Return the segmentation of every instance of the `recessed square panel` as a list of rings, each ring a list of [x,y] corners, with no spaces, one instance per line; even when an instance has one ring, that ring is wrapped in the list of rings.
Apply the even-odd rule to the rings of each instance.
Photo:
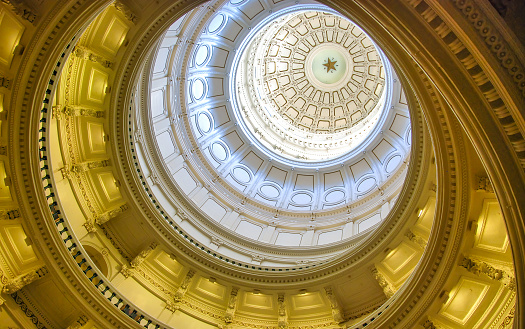
[[[478,307],[489,290],[489,286],[482,282],[469,278],[462,277],[456,287],[451,293],[449,299],[442,308],[440,314],[459,324],[464,325],[478,308]]]
[[[324,175],[324,189],[325,191],[333,187],[344,187],[343,175],[341,171],[334,171],[336,172],[326,173]]]
[[[313,192],[314,186],[314,175],[306,175],[298,174],[296,176],[294,190],[308,190]]]
[[[373,173],[373,171],[366,159],[363,159],[358,162],[350,166],[351,170],[353,176],[355,181],[356,181],[361,177],[366,174],[371,173]]]
[[[396,148],[392,146],[389,142],[384,139],[372,150],[372,151],[377,158],[383,164],[387,156],[388,155],[392,152],[396,150]]]
[[[507,249],[509,242],[504,221],[498,201],[492,200],[485,200],[483,204],[483,209],[478,221],[478,225],[476,234],[475,247],[481,249],[504,253]]]
[[[4,228],[6,237],[6,242],[10,242],[8,248],[13,251],[13,255],[16,255],[17,259],[17,263],[22,266],[37,261],[37,258],[35,254],[31,245],[28,245],[27,236],[24,230],[20,224],[15,225],[9,225]]]
[[[126,22],[115,16],[113,16],[100,42],[101,47],[102,47],[107,51],[112,54],[116,54],[123,42],[129,29]]]
[[[110,172],[105,172],[97,174],[98,180],[102,189],[109,203],[110,202],[117,200],[121,198],[121,195],[119,189],[116,185],[114,175]]]
[[[236,232],[245,236],[252,239],[257,240],[259,237],[262,231],[262,227],[251,223],[247,221],[241,221],[235,230],[235,232]]]
[[[406,116],[400,114],[396,114],[392,123],[390,127],[390,130],[400,137],[403,138],[406,130],[410,122],[410,119]]]
[[[304,294],[292,295],[291,300],[292,309],[295,311],[309,310],[313,310],[321,308],[326,306],[321,296],[318,292],[308,292]]]
[[[221,300],[225,300],[227,296],[226,295],[226,287],[216,282],[211,282],[209,279],[201,277],[198,282],[196,286],[196,291],[198,294],[207,296],[216,299]]]
[[[0,34],[0,44],[2,45],[0,48],[0,63],[9,68],[16,47],[18,45],[25,28],[21,23],[7,11],[3,8],[0,8],[0,31],[2,31]]]
[[[386,268],[392,273],[390,274],[395,274],[409,264],[412,259],[418,255],[417,251],[406,243],[405,242],[401,242],[398,247],[389,252],[387,256],[381,263]]]
[[[299,246],[302,238],[302,235],[300,234],[284,232],[280,232],[277,237],[275,244],[277,245],[290,246]]]
[[[179,186],[183,191],[184,193],[188,194],[194,190],[197,186],[196,180],[191,176],[186,168],[182,168],[174,174],[173,177]]]
[[[174,277],[177,278],[179,277],[181,273],[184,268],[181,264],[171,257],[170,256],[170,255],[163,251],[162,251],[154,258],[153,263],[157,265],[156,266],[160,267],[165,271]]]
[[[106,149],[104,138],[105,133],[104,132],[104,128],[102,123],[92,122],[87,122],[87,128],[89,148],[89,152],[92,154],[104,154]]]
[[[248,293],[244,293],[243,304],[248,307],[257,309],[266,310],[273,310],[274,308],[274,302],[273,300],[275,297],[271,295],[259,294],[252,293],[250,292],[246,292]]]
[[[100,104],[104,103],[104,101],[106,94],[105,92],[108,85],[107,80],[108,82],[108,74],[98,69],[92,67],[89,76],[88,86],[87,93],[87,100],[96,103]],[[85,68],[88,69],[88,67]]]
[[[208,198],[204,203],[201,208],[203,211],[205,213],[213,219],[219,222],[226,214],[226,209],[215,200],[211,198]]]

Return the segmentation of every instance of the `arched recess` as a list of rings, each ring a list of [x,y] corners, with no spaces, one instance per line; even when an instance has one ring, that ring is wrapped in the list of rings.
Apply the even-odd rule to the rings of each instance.
[[[110,272],[109,269],[108,263],[103,254],[94,247],[89,245],[84,244],[84,248],[89,257],[105,277],[109,277]]]

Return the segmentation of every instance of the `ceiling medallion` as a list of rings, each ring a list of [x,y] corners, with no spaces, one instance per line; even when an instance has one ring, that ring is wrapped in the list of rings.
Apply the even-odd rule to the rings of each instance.
[[[337,71],[336,66],[337,61],[332,61],[328,58],[325,64],[322,65],[326,67],[327,74],[331,72],[331,70],[336,71]],[[333,60],[333,58],[331,59]]]
[[[306,76],[310,83],[317,89],[321,91],[328,91],[332,92],[341,89],[344,85],[348,83],[354,70],[354,65],[351,57],[347,50],[339,44],[334,42],[325,42],[311,49],[306,56],[305,67],[306,65]]]

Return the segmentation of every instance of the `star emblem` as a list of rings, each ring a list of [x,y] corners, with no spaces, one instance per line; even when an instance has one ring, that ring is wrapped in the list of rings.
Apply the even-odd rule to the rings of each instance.
[[[327,60],[327,63],[323,64],[323,66],[325,66],[328,74],[331,70],[336,71],[335,63],[336,65],[337,61],[331,61],[329,57]]]

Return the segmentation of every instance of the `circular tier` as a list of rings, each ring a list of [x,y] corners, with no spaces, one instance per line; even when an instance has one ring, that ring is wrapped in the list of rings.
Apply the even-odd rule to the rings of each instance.
[[[156,207],[177,210],[167,218],[170,222],[180,223],[191,236],[201,236],[199,243],[221,245],[222,252],[233,258],[242,259],[247,254],[263,255],[265,266],[295,265],[299,259],[310,262],[324,260],[351,248],[388,217],[402,189],[407,171],[411,144],[411,131],[408,107],[401,87],[389,63],[361,29],[329,8],[318,4],[297,5],[290,1],[283,1],[266,14],[257,16],[249,22],[244,21],[237,5],[226,3],[214,13],[201,13],[199,28],[187,27],[194,44],[187,43],[168,58],[172,33],[168,32],[153,62],[152,82],[149,90],[150,106],[146,111],[136,114],[146,125],[143,132],[151,142],[139,144],[141,171],[152,177],[143,184],[153,184],[149,193]],[[304,106],[293,105],[308,115],[309,108],[317,107],[318,124],[325,118],[339,129],[323,130],[317,126],[304,129],[286,117],[289,107],[277,104],[280,94],[290,105],[304,99]],[[298,147],[311,158],[287,158],[258,136],[266,134],[280,141],[284,153],[295,154]],[[331,74],[334,68],[345,72],[330,85],[321,74]],[[305,70],[305,63],[318,64],[327,72]],[[155,68],[165,67],[172,62],[168,81],[164,71],[157,75]],[[272,92],[267,86],[277,79],[278,88]],[[297,93],[286,97],[286,88],[293,88]],[[306,251],[312,246],[318,246],[315,255]],[[278,70],[279,65],[286,62],[287,70]],[[288,60],[284,51],[290,48]],[[289,79],[286,87],[282,79]],[[312,43],[306,52],[308,40]],[[345,124],[336,124],[343,118]],[[358,113],[360,118],[352,119]]]
[[[385,107],[385,79],[385,70],[382,57],[368,36],[358,27],[348,20],[335,14],[319,11],[305,11],[296,7],[295,12],[276,13],[272,21],[265,21],[258,25],[241,45],[233,64],[234,76],[230,86],[236,117],[248,138],[265,153],[284,162],[315,163],[315,167],[320,167],[320,163],[338,158],[347,158],[350,152],[378,132],[376,128]]]

